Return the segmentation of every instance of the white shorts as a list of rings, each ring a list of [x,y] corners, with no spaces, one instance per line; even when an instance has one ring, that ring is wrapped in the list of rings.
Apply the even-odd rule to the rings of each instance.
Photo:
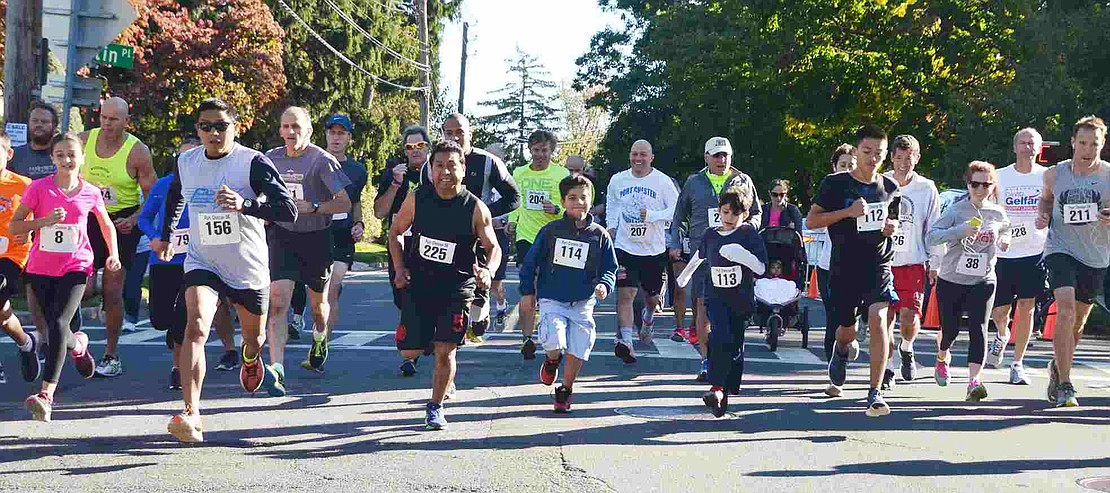
[[[545,351],[565,350],[569,354],[574,356],[584,361],[588,360],[596,339],[596,327],[592,312],[597,302],[597,298],[592,296],[586,300],[568,303],[547,299],[539,299],[539,311],[541,316],[539,324],[539,339]]]

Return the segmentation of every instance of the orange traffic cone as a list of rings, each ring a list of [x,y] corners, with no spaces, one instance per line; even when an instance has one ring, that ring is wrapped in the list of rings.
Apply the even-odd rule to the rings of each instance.
[[[807,293],[807,297],[811,299],[821,299],[818,281],[817,273],[817,269],[813,269],[810,276],[808,292]]]
[[[935,286],[930,288],[930,292],[929,301],[925,309],[924,319],[921,326],[925,328],[936,329],[940,328],[939,312]]]
[[[1055,300],[1049,307],[1047,311],[1045,321],[1040,340],[1050,341],[1053,340],[1057,312]]]

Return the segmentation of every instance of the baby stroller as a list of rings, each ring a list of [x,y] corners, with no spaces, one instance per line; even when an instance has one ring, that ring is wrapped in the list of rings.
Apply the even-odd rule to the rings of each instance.
[[[808,271],[808,264],[802,237],[795,229],[783,227],[768,227],[759,232],[766,245],[768,261],[768,271],[772,262],[777,261],[782,263],[782,276],[778,279],[770,279],[769,272],[756,281],[755,294],[757,303],[756,320],[762,332],[766,329],[766,338],[770,351],[776,352],[779,338],[785,334],[787,327],[794,327],[802,333],[802,348],[808,348],[808,333],[809,329],[808,308],[800,308],[800,299],[803,295],[804,282]]]

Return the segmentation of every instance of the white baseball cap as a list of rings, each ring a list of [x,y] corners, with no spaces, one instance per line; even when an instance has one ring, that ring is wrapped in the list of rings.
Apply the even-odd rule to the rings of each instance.
[[[733,151],[729,140],[724,137],[713,137],[705,142],[705,153],[712,155],[721,152],[726,152],[730,155],[732,155]]]

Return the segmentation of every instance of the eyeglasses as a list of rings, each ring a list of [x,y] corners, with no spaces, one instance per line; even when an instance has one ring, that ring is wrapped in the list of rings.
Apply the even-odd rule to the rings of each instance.
[[[770,192],[770,195],[773,197],[783,197],[787,194],[784,192]]]
[[[227,130],[232,124],[232,122],[224,121],[219,121],[217,122],[201,122],[196,124],[196,128],[201,131],[208,132],[223,132]]]
[[[416,143],[405,143],[405,149],[409,151],[416,150],[424,150],[427,146],[426,142],[421,141]]]
[[[994,182],[984,182],[972,181],[968,181],[969,186],[972,188],[987,188],[994,184],[992,183]]]

